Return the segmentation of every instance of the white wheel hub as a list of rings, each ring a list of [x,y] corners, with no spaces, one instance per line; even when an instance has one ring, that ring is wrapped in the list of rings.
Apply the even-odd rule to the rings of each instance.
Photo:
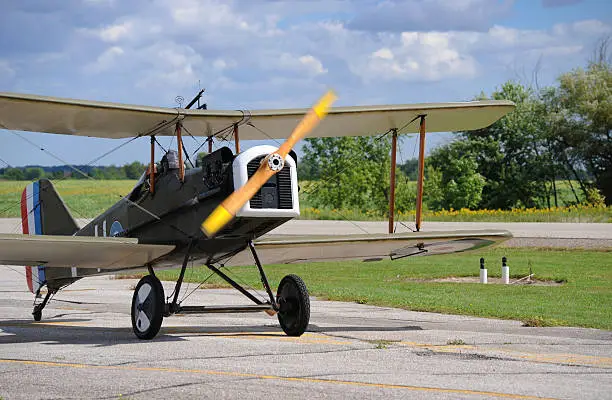
[[[148,284],[143,284],[138,291],[138,300],[134,310],[137,314],[136,322],[136,326],[139,331],[144,332],[148,330],[150,326],[150,320],[144,310],[145,303],[149,297],[152,291],[152,287]]]

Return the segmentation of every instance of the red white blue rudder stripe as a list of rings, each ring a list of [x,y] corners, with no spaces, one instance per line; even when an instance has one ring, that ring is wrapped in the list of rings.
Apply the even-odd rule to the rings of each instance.
[[[40,186],[38,180],[26,186],[22,193],[21,202],[21,213],[23,233],[33,235],[39,235],[43,234],[40,200]],[[40,288],[46,279],[45,274],[45,268],[42,266],[26,266],[26,276],[29,289],[32,293],[36,293]]]

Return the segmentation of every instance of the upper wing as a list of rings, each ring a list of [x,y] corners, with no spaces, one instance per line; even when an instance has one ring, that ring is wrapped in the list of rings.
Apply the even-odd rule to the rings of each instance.
[[[96,268],[109,270],[137,267],[141,267],[174,250],[174,246],[138,244],[137,239],[122,238],[38,235],[0,234],[0,264],[13,265],[40,265],[52,268],[74,267],[83,268]]]
[[[228,134],[226,130],[236,124],[240,125],[240,139],[255,139],[286,138],[309,109],[293,109],[238,111],[193,110],[131,105],[10,93],[0,93],[0,129],[7,129],[108,138],[121,138],[146,135],[174,135],[174,125],[179,119],[190,134],[201,136],[219,136]],[[395,128],[401,133],[413,133],[419,130],[418,122],[410,122],[417,116],[427,114],[427,132],[441,132],[478,129],[488,126],[515,108],[513,102],[491,100],[455,103],[429,103],[406,105],[361,106],[332,108],[323,124],[316,128],[309,137],[366,136],[379,134]]]
[[[267,264],[279,264],[332,261],[351,260],[375,261],[387,258],[396,259],[414,255],[429,255],[462,252],[476,249],[502,242],[512,237],[510,232],[503,230],[471,230],[469,231],[435,232],[415,232],[392,234],[327,235],[291,236],[284,235],[276,237],[271,236],[258,239],[255,243],[260,260]],[[250,254],[245,251],[228,260],[221,260],[224,264],[229,266],[254,264]]]

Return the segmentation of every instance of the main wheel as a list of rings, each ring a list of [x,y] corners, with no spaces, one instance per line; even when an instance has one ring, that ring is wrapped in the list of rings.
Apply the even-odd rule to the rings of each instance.
[[[141,339],[148,340],[154,338],[159,331],[163,320],[165,301],[163,286],[159,280],[155,276],[147,275],[141,279],[135,289],[132,301],[131,316],[133,330],[136,336]]]
[[[307,328],[310,316],[310,306],[309,295],[305,284],[301,278],[292,274],[284,277],[280,282],[277,293],[277,301],[279,305],[278,319],[283,330],[288,336],[301,336]]]

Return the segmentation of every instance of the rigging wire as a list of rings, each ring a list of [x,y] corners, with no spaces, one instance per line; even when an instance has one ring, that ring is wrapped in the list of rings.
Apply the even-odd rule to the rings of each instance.
[[[166,153],[169,151],[165,149],[163,146],[158,140],[156,136],[153,136],[155,143],[162,149],[164,153]]]
[[[26,273],[15,269],[16,267],[5,265],[5,267],[6,267],[21,275],[27,279],[28,278]],[[39,286],[42,286],[42,284],[38,278],[32,273],[32,277]],[[31,267],[33,266],[28,266],[31,268],[37,268],[37,266]]]
[[[399,224],[403,226],[409,230],[413,232],[416,232],[416,227],[413,229],[399,220],[399,215],[395,220],[394,234],[397,229],[397,225]],[[401,143],[400,142],[400,146],[398,146],[400,156],[400,160],[402,164],[406,162],[403,155]],[[405,180],[406,186],[409,182],[409,178],[407,174],[405,176]]]
[[[162,220],[162,218],[149,210],[148,210],[137,203],[131,200],[126,196],[120,196],[120,197],[136,207],[137,208],[155,219],[159,222],[166,225],[184,235],[190,239],[194,239],[194,236],[187,233],[181,229],[176,226],[172,224]]]
[[[251,118],[251,113],[247,110],[236,110],[242,113],[241,119],[238,121],[220,129],[212,134],[192,152],[192,157],[196,156],[198,151],[210,140],[215,137],[223,141],[228,141],[228,137],[233,134],[233,129],[234,125],[241,126],[245,124],[248,124]],[[193,137],[193,135],[187,130],[188,134]]]
[[[85,166],[87,167],[91,166],[96,162],[110,154],[116,151],[140,137],[142,136],[140,135],[134,137],[129,140],[124,142],[101,155],[88,162]],[[6,208],[0,211],[0,215],[4,214],[9,210],[17,206],[21,203],[21,199],[13,203]],[[53,180],[55,182],[66,180],[69,176],[65,175],[64,176]],[[70,210],[78,214],[82,215],[71,205]],[[23,139],[25,139],[12,130],[6,129],[8,131],[15,134]],[[29,141],[28,142],[38,148],[40,147],[33,142]],[[26,200],[29,200],[34,194],[26,197]],[[51,154],[50,150],[46,150],[42,150]],[[1,128],[5,129],[4,125],[0,124]],[[90,179],[95,180],[95,178],[89,176]],[[84,172],[80,171],[81,174],[86,175]],[[75,169],[77,167],[71,166]]]
[[[83,176],[88,179],[95,179],[74,166],[44,148],[39,146],[35,143],[28,139],[22,136],[15,131],[11,130],[7,131],[25,141],[31,145],[46,153],[58,161],[62,163]]]
[[[343,168],[336,172],[331,176],[326,179],[319,180],[317,184],[311,186],[303,192],[305,194],[309,194],[323,185],[329,183],[331,180],[336,178],[342,173],[352,166],[353,161],[358,157],[360,157],[360,154],[349,155],[347,165]],[[410,121],[405,124],[395,132],[399,135],[400,132],[419,118],[420,118],[420,115],[414,118]],[[381,135],[376,138],[375,141],[382,140],[386,136],[394,130],[390,129]],[[351,222],[356,226],[365,232],[368,233],[367,231],[352,221]],[[335,210],[337,214],[348,220],[345,216],[341,215],[337,210]]]
[[[12,168],[10,164],[1,158],[0,157],[0,162],[4,163],[8,168]]]
[[[37,145],[30,140],[23,137],[12,130],[7,130],[10,132],[21,138],[30,144],[49,154],[54,158],[65,164],[70,166],[74,170],[91,180],[96,180],[95,178],[88,175],[82,171],[58,157],[51,152]],[[176,230],[189,238],[193,238],[193,236],[188,234],[181,229],[169,223],[160,220],[161,218],[138,204],[132,201],[126,196],[119,195],[119,196],[162,223],[166,223],[170,227]],[[89,162],[87,165],[88,166],[108,155],[138,138],[143,135],[138,135],[123,143]],[[86,219],[83,214],[74,207],[70,207],[70,210],[82,218]],[[2,214],[21,203],[21,198],[20,200],[0,212]],[[59,181],[67,179],[67,175],[63,177],[55,181]],[[33,196],[33,194],[26,198],[28,199]],[[13,230],[17,230],[16,226]],[[23,217],[21,222],[23,223]],[[158,144],[157,140],[155,139]]]
[[[347,221],[356,227],[360,230],[367,234],[371,233],[369,232],[361,226],[344,215],[339,211],[335,209],[331,211],[334,212]],[[268,133],[261,129],[257,127],[251,122],[249,122],[248,125],[251,126],[270,139],[274,141],[280,146],[281,144],[279,141],[271,137]],[[326,183],[333,178],[337,177],[343,171],[340,171],[333,176],[328,179],[318,181],[321,183]],[[304,194],[308,194],[313,192],[304,191]],[[317,188],[321,185],[315,185]],[[388,132],[383,135],[384,137]]]
[[[252,127],[264,135],[269,139],[273,141],[280,147],[282,143],[276,139],[270,136],[268,133],[254,125],[251,121],[246,124]]]
[[[14,131],[6,128],[4,125],[0,124],[0,127],[19,137],[31,145],[47,153],[55,159],[69,166],[69,167],[85,177],[92,180],[96,180],[95,178],[87,174],[54,154]],[[165,224],[181,233],[191,239],[194,237],[173,224],[163,221],[160,217],[136,203],[132,201],[126,196],[118,195],[120,197],[144,212],[148,214],[160,222]],[[89,166],[142,136],[143,135],[138,135],[124,142],[90,161],[86,166]],[[20,200],[0,212],[0,214],[3,214],[10,209],[21,203],[22,199],[20,197]],[[21,224],[36,208],[40,206],[40,202],[34,206],[30,212],[21,218]],[[73,207],[70,207],[70,210],[82,218],[86,219],[80,211]],[[41,282],[32,274],[34,280],[41,286],[42,286]],[[67,175],[63,177],[55,180],[56,181],[61,181],[67,179]],[[163,148],[154,136],[156,142]],[[33,194],[25,198],[28,199],[33,196]],[[19,228],[17,226],[12,230],[14,231]],[[191,164],[191,161],[186,154],[188,160]],[[51,301],[54,295],[48,300]],[[22,275],[27,276],[24,272]],[[5,164],[9,165],[6,161]]]
[[[215,273],[213,272],[211,272],[204,280],[196,285],[194,289],[192,289],[189,293],[185,292],[185,294],[178,303],[179,304],[180,304],[189,297],[198,289],[212,277]]]

